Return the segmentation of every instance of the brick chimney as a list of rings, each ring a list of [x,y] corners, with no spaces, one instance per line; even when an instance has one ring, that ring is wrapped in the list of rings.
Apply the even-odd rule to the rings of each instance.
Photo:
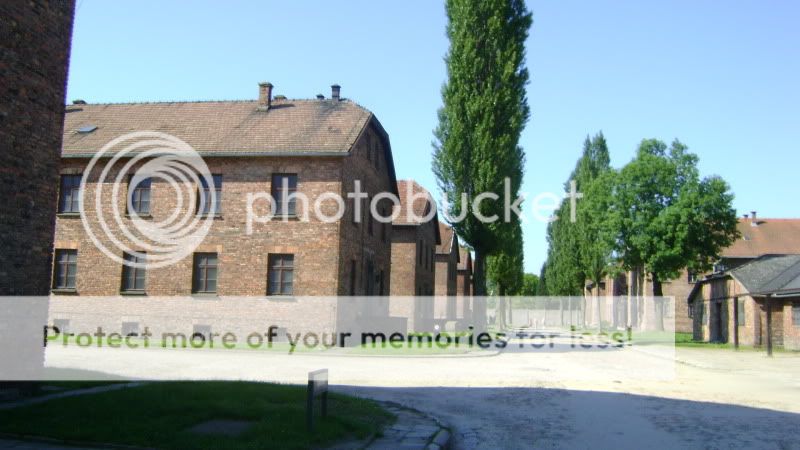
[[[339,101],[340,99],[340,94],[341,86],[337,84],[335,84],[331,86],[332,92],[331,96],[334,101]]]
[[[272,100],[272,93],[273,85],[268,82],[260,82],[259,85],[259,98],[258,102],[260,110],[267,110],[270,108]]]
[[[756,227],[758,226],[757,213],[756,211],[751,211],[751,226]]]

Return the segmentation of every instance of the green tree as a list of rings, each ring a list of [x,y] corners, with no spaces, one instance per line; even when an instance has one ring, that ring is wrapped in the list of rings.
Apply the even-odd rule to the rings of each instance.
[[[487,283],[497,288],[492,290],[492,295],[498,296],[496,315],[498,328],[502,329],[506,327],[506,313],[511,321],[511,308],[509,296],[519,295],[523,285],[523,242],[521,226],[518,221],[514,220],[515,226],[510,232],[499,252],[487,257]]]
[[[482,193],[494,193],[503,196],[505,179],[509,179],[511,195],[516,197],[522,180],[524,159],[524,152],[518,143],[529,114],[525,89],[529,76],[525,63],[525,43],[533,19],[522,0],[447,0],[445,4],[448,19],[447,32],[450,44],[446,60],[448,79],[442,90],[443,106],[439,111],[439,124],[435,131],[433,167],[439,186],[447,197],[450,217],[466,216],[453,222],[454,229],[475,251],[475,295],[479,297],[486,294],[485,275],[486,257],[499,251],[502,239],[513,225],[504,220],[502,201],[482,201],[476,211],[473,204],[475,197]],[[489,223],[479,220],[475,211],[486,217],[498,215],[500,220]],[[476,323],[485,323],[485,317],[477,317]]]
[[[613,172],[610,168],[610,157],[604,135],[600,132],[593,137],[586,136],[583,146],[583,152],[565,185],[565,191],[580,193],[584,195],[580,201],[569,199],[562,202],[556,214],[557,220],[549,224],[547,238],[549,245],[546,272],[548,293],[552,295],[582,295],[587,278],[597,284],[607,272],[611,256],[611,249],[613,230],[609,224],[607,207],[610,201]]]
[[[536,294],[538,296],[545,296],[549,295],[548,290],[546,276],[548,262],[546,261],[540,269],[539,280],[537,287]]]
[[[535,274],[525,273],[523,276],[522,290],[520,291],[520,295],[528,297],[536,296],[538,292],[539,286],[539,276]]]
[[[662,282],[676,277],[684,267],[700,271],[707,270],[719,256],[721,249],[733,243],[737,236],[737,217],[732,205],[733,197],[726,183],[719,177],[700,178],[697,166],[698,158],[676,139],[669,148],[664,142],[654,139],[646,139],[641,142],[636,157],[621,170],[614,187],[612,214],[616,234],[615,250],[624,268],[640,274],[649,274],[652,281],[652,295],[662,297]],[[656,302],[656,314],[663,314],[661,302]]]

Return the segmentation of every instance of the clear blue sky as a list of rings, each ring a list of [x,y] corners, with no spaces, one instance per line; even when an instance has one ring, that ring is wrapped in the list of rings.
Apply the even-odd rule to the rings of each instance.
[[[800,4],[787,1],[546,1],[528,3],[535,16],[526,59],[532,75],[528,93],[533,116],[520,142],[527,152],[524,192],[559,191],[579,155],[585,134],[602,130],[608,139],[614,166],[628,162],[641,138],[681,139],[700,156],[702,174],[719,174],[731,184],[739,213],[756,209],[762,217],[800,217],[800,82]],[[377,1],[249,1],[211,2],[78,0],[67,100],[81,98],[91,102],[232,99],[256,99],[258,81],[272,81],[277,93],[293,98],[309,98],[320,92],[329,97],[331,83],[342,84],[342,94],[373,110],[391,136],[398,177],[413,178],[433,190],[436,185],[430,169],[431,143],[445,70],[443,58],[447,48],[443,4],[431,0]],[[546,255],[545,224],[530,222],[524,227],[526,271],[537,272]]]

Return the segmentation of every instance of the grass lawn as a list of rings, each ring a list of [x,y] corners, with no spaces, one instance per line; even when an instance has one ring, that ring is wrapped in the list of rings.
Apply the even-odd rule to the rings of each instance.
[[[307,433],[305,419],[306,387],[246,382],[160,382],[116,391],[58,399],[39,404],[0,412],[0,433],[45,437],[87,443],[109,443],[172,449],[196,448],[297,449],[326,446],[351,437],[364,439],[395,419],[373,401],[333,394],[329,395],[328,418],[319,420],[313,434]],[[218,419],[252,421],[253,427],[236,437],[197,434],[187,430],[193,426],[205,421]]]

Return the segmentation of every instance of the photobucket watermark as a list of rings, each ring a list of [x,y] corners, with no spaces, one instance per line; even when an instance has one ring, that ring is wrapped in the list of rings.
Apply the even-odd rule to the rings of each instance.
[[[308,221],[313,220],[325,223],[334,223],[345,219],[360,223],[371,220],[381,223],[391,223],[401,219],[406,223],[424,223],[430,221],[439,213],[446,222],[453,224],[462,222],[471,214],[482,223],[491,223],[499,221],[509,222],[513,219],[524,223],[531,220],[548,223],[560,219],[555,213],[564,201],[568,202],[569,220],[573,223],[577,221],[577,202],[584,195],[577,191],[575,180],[570,182],[570,191],[562,195],[546,192],[533,196],[528,209],[522,206],[529,196],[524,194],[514,197],[511,191],[511,180],[505,178],[503,195],[492,192],[483,192],[471,198],[465,193],[460,194],[460,211],[453,213],[446,195],[442,196],[439,209],[430,192],[415,190],[411,183],[405,183],[404,192],[396,193],[385,191],[372,195],[364,189],[361,180],[355,180],[352,191],[342,195],[336,192],[323,192],[312,199],[302,190],[293,190],[285,178],[278,192],[287,193],[276,198],[271,192],[251,192],[246,194],[246,234],[253,234],[255,224],[264,224],[275,221]],[[485,203],[502,204],[501,212],[488,214],[482,212]]]
[[[274,174],[263,181],[269,189],[244,192],[240,189],[224,194],[222,178],[236,182],[238,173],[212,174],[205,159],[187,143],[173,136],[158,132],[135,132],[114,139],[98,151],[82,171],[78,207],[85,232],[99,250],[114,261],[135,268],[157,268],[171,265],[191,255],[212,229],[215,219],[223,217],[227,204],[237,204],[229,209],[240,216],[244,204],[244,235],[257,234],[259,225],[277,221],[336,223],[345,220],[358,224],[365,222],[369,225],[394,223],[417,224],[429,222],[437,216],[449,223],[457,225],[471,216],[483,223],[519,221],[551,222],[560,219],[555,213],[564,202],[568,202],[569,220],[575,223],[577,200],[583,197],[573,180],[570,191],[562,195],[546,192],[533,196],[512,194],[511,179],[503,179],[502,192],[481,192],[471,196],[464,193],[458,195],[457,208],[451,206],[444,194],[438,206],[431,193],[414,183],[398,183],[397,190],[378,189],[359,179],[352,181],[338,180],[341,186],[352,186],[351,190],[319,191],[319,183],[303,180],[303,174]]]

